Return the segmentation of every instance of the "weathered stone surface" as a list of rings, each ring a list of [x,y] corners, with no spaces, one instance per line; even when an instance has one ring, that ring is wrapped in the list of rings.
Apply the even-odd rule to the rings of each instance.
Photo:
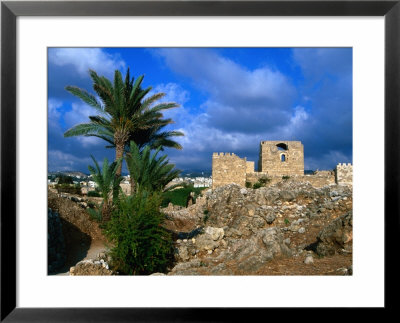
[[[346,214],[336,219],[322,230],[319,234],[317,238],[318,244],[316,250],[319,255],[324,256],[331,255],[340,250],[343,249],[347,251],[352,251],[352,210]]]
[[[249,161],[245,158],[241,158],[232,153],[213,153],[212,160],[212,176],[213,180],[212,185],[213,189],[227,184],[234,183],[244,187],[250,187],[257,182],[264,182],[264,185],[270,185],[289,180],[308,182],[315,187],[320,188],[329,185],[337,184],[344,185],[352,185],[352,165],[339,163],[334,170],[330,170],[316,171],[312,174],[304,175],[304,147],[300,141],[262,141],[260,144],[258,171],[254,171],[254,161]],[[242,194],[247,194],[244,189]]]
[[[310,264],[314,262],[312,255],[307,255],[304,261],[305,264]]]
[[[204,230],[206,235],[207,233],[211,238],[212,240],[216,241],[222,239],[224,236],[224,229],[222,228],[206,227]]]
[[[48,273],[52,273],[63,266],[66,261],[66,249],[64,237],[62,230],[62,225],[59,214],[57,212],[53,212],[52,209],[48,208]]]
[[[75,266],[70,268],[70,270],[69,274],[73,276],[77,276],[98,275],[103,275],[107,276],[112,275],[114,274],[112,270],[110,270],[107,262],[102,261],[98,261],[91,259],[87,259],[89,260],[84,260],[77,263]]]
[[[349,162],[348,164],[344,163],[340,163],[336,166],[335,171],[335,175],[336,183],[340,185],[352,185],[353,173],[353,167]]]
[[[168,275],[239,275],[254,274],[265,269],[270,261],[276,258],[283,259],[287,257],[298,256],[301,264],[305,259],[303,254],[306,247],[315,242],[318,234],[322,229],[321,223],[326,223],[351,209],[352,201],[352,188],[347,186],[331,185],[316,189],[309,182],[287,181],[258,189],[246,188],[246,194],[240,185],[232,184],[226,185],[207,192],[203,197],[201,208],[195,205],[185,209],[185,214],[194,221],[193,225],[198,228],[198,235],[189,237],[190,230],[185,234],[180,233],[180,237],[185,237],[176,242],[178,261]],[[182,209],[168,214],[173,219],[176,212],[183,219]],[[203,219],[205,209],[208,217],[205,225]],[[332,197],[341,197],[336,201],[332,202]],[[199,226],[205,226],[202,231]]]

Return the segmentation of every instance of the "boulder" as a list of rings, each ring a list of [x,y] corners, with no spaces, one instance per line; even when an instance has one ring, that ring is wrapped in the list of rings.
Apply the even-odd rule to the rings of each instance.
[[[99,275],[103,275],[107,276],[112,275],[114,274],[112,270],[110,270],[107,262],[103,261],[98,261],[91,259],[87,259],[89,260],[84,260],[79,262],[73,267],[70,268],[69,274],[72,276],[78,276]]]
[[[332,255],[339,251],[343,249],[349,252],[353,251],[352,250],[352,211],[351,211],[338,218],[333,221],[328,225],[321,230],[317,237],[317,245],[316,250],[317,254],[321,256],[325,256]]]

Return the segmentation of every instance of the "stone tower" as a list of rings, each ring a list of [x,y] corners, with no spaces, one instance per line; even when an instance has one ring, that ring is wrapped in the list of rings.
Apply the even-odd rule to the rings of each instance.
[[[262,141],[260,144],[258,171],[267,173],[270,175],[284,176],[282,175],[304,175],[304,149],[303,144],[299,141]]]

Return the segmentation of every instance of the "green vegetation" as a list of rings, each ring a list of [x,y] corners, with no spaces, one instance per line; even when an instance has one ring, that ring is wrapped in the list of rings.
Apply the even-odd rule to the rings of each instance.
[[[253,184],[253,189],[257,189],[261,187],[265,187],[271,180],[271,178],[265,177],[261,177],[257,182]]]
[[[135,184],[133,193],[141,190],[145,190],[149,192],[158,191],[164,191],[167,184],[171,182],[173,179],[178,177],[180,172],[179,170],[174,170],[175,165],[168,162],[166,154],[158,159],[157,156],[161,148],[158,148],[152,156],[150,152],[150,146],[146,146],[142,151],[139,151],[139,147],[131,140],[130,146],[130,150],[126,155],[126,161],[131,178]]]
[[[71,176],[63,175],[65,174],[61,174],[57,176],[58,178],[58,184],[73,184],[73,178]]]
[[[81,189],[79,184],[76,184],[78,185],[63,183],[65,184],[56,184],[55,187],[56,188],[58,193],[65,193],[81,195]]]
[[[162,92],[146,97],[153,87],[142,89],[141,84],[145,76],[139,76],[136,80],[132,79],[128,68],[124,81],[120,72],[115,70],[113,83],[104,76],[99,76],[94,70],[88,70],[90,75],[96,95],[91,94],[85,90],[74,86],[67,86],[66,90],[92,107],[97,111],[98,115],[89,116],[89,123],[78,124],[64,133],[64,137],[79,136],[94,136],[103,139],[109,144],[108,148],[116,148],[116,160],[121,159],[130,141],[134,141],[141,149],[147,144],[153,149],[161,147],[183,148],[170,138],[176,136],[183,136],[183,133],[176,131],[161,131],[164,127],[174,122],[170,119],[163,119],[162,111],[178,107],[177,103],[163,103],[152,105],[166,95]],[[117,175],[121,175],[121,164],[117,171]],[[96,96],[100,98],[99,102]]]
[[[90,197],[101,197],[100,192],[96,191],[88,191],[87,196]]]
[[[253,184],[253,189],[257,189],[263,186],[262,185],[260,182],[257,182]]]
[[[251,182],[246,181],[245,183],[245,187],[247,188],[251,188],[252,186]]]
[[[285,176],[282,176],[282,177],[283,180],[287,180],[291,177],[287,175],[283,175]]]
[[[106,225],[105,234],[115,246],[111,252],[114,268],[123,274],[135,275],[148,274],[156,272],[166,272],[168,266],[171,262],[173,258],[173,244],[171,234],[161,226],[164,216],[159,210],[161,202],[161,193],[157,192],[153,193],[141,192],[130,196],[119,199],[113,212],[111,219]]]
[[[203,221],[205,225],[208,220],[210,215],[209,216],[209,212],[208,210],[204,210],[203,213],[204,214]]]
[[[178,205],[186,206],[187,200],[191,192],[195,192],[194,198],[200,194],[201,188],[187,187],[175,190],[176,186],[166,187],[168,183],[179,175],[180,171],[174,169],[174,165],[169,163],[166,155],[158,157],[159,152],[165,147],[182,149],[180,144],[170,138],[184,135],[178,131],[163,131],[164,127],[172,123],[171,119],[164,119],[162,111],[178,107],[176,103],[155,103],[166,94],[160,93],[147,96],[152,88],[142,89],[143,76],[131,79],[128,68],[124,81],[120,72],[116,69],[113,82],[91,70],[89,72],[96,95],[74,86],[67,86],[65,89],[98,111],[96,116],[89,116],[89,123],[78,124],[64,133],[64,137],[79,136],[93,136],[103,139],[110,145],[106,148],[114,148],[116,152],[116,159],[111,165],[105,157],[101,168],[92,155],[94,166],[88,166],[93,179],[97,183],[100,197],[104,200],[100,205],[90,204],[88,211],[91,217],[101,222],[105,234],[114,247],[111,251],[113,269],[123,274],[136,275],[165,272],[173,259],[173,244],[171,234],[161,226],[166,215],[160,213],[160,206],[171,202]],[[122,164],[124,158],[131,178],[131,196],[125,196],[120,188]],[[94,192],[88,192],[88,196],[97,194]]]
[[[289,225],[290,223],[290,222],[286,217],[284,220],[285,225]]]
[[[169,203],[171,203],[175,205],[186,207],[187,205],[188,198],[191,192],[194,192],[194,200],[202,193],[200,192],[206,188],[207,187],[199,187],[195,188],[191,185],[188,185],[188,186],[181,188],[170,190],[166,192],[163,193],[163,198],[161,206],[163,207],[167,207]]]
[[[102,167],[101,169],[98,163],[93,156],[91,156],[95,164],[95,167],[89,165],[88,167],[93,179],[97,184],[100,191],[100,195],[103,199],[101,204],[97,209],[89,209],[89,212],[92,217],[97,219],[106,221],[110,219],[111,214],[112,210],[112,201],[117,199],[120,191],[120,184],[123,178],[117,175],[116,174],[117,170],[121,163],[121,159],[109,164],[108,159],[104,158]]]

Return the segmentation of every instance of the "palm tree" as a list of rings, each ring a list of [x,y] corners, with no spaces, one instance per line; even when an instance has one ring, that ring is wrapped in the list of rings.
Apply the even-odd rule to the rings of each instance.
[[[92,212],[92,215],[100,219],[107,221],[110,217],[112,209],[112,202],[118,198],[122,177],[116,175],[117,170],[121,164],[122,159],[118,159],[118,160],[110,164],[109,163],[107,158],[104,158],[102,167],[101,169],[98,163],[93,156],[90,157],[94,160],[95,167],[89,165],[88,168],[101,193],[103,200],[100,207],[101,213],[98,215]]]
[[[165,93],[159,93],[146,97],[152,88],[142,89],[141,84],[143,80],[144,76],[139,76],[136,80],[130,78],[129,67],[124,82],[120,71],[116,70],[114,74],[114,79],[113,83],[104,76],[99,77],[95,71],[89,70],[90,76],[93,82],[93,88],[100,100],[100,101],[92,94],[75,86],[67,86],[66,90],[94,108],[99,115],[89,117],[90,121],[88,123],[78,124],[64,133],[64,137],[79,136],[94,136],[102,139],[109,143],[108,148],[115,148],[116,152],[116,161],[124,156],[124,151],[130,140],[137,142],[141,148],[146,144],[150,144],[151,148],[163,147],[183,148],[170,137],[183,136],[183,133],[176,131],[171,131],[161,132],[162,128],[174,122],[170,119],[163,119],[162,111],[180,106],[174,102],[153,104],[165,95]],[[119,165],[116,175],[121,175],[122,164]]]
[[[165,155],[159,158],[156,157],[162,147],[157,148],[152,156],[150,152],[150,145],[146,146],[141,152],[135,142],[131,141],[130,144],[130,150],[126,155],[126,161],[130,175],[135,184],[133,193],[141,191],[153,192],[158,191],[164,191],[168,183],[169,183],[175,178],[179,176],[180,170],[174,170],[175,165],[166,160],[167,156]]]

